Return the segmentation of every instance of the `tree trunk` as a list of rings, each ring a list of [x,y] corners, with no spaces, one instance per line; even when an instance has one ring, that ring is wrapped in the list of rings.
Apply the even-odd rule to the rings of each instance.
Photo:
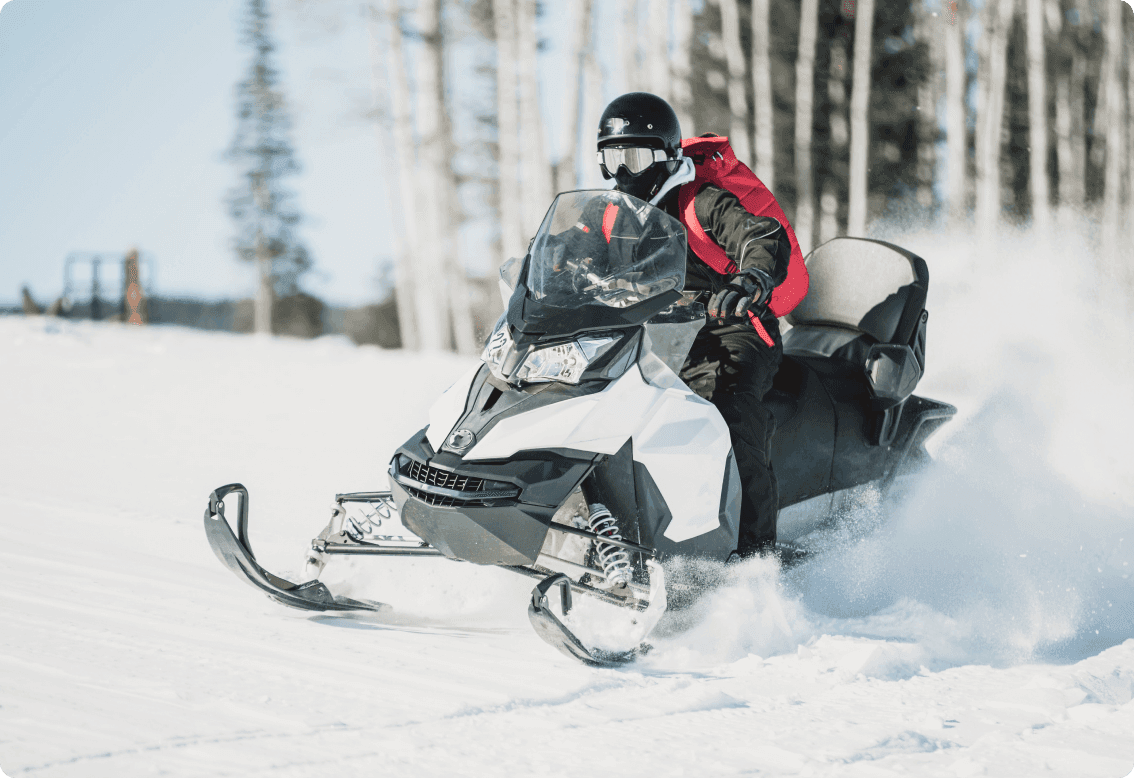
[[[774,186],[775,175],[774,128],[774,117],[769,30],[770,22],[770,0],[752,0],[751,14],[752,54],[752,75],[754,91],[755,163],[754,173],[771,190]],[[805,6],[801,12],[806,16],[807,11]]]
[[[257,267],[259,276],[257,294],[254,305],[254,333],[271,335],[273,326],[272,311],[275,296],[273,284],[272,259],[262,232],[258,230],[256,247]]]
[[[752,165],[750,150],[748,113],[745,82],[746,70],[745,59],[740,40],[739,23],[739,12],[736,0],[719,0],[720,4],[722,41],[725,48],[728,73],[728,81],[727,90],[730,115],[729,139],[736,156],[742,162]]]
[[[419,187],[421,223],[416,296],[421,347],[425,350],[445,350],[449,348],[450,321],[448,307],[438,301],[448,299],[444,253],[449,250],[447,212],[449,172],[448,143],[441,68],[440,35],[440,0],[424,0],[417,8],[417,25],[422,44],[419,48],[416,70],[417,128],[420,145],[416,181]]]
[[[1128,251],[1125,263],[1125,284],[1123,289],[1128,310],[1134,307],[1134,253],[1131,249],[1129,237],[1134,233],[1134,67],[1130,62],[1130,55],[1127,54],[1127,113],[1128,117],[1126,122],[1127,144],[1126,162],[1127,166],[1127,185],[1126,189],[1127,205],[1126,225],[1124,235],[1128,236],[1126,244]],[[1131,34],[1126,43],[1134,53],[1134,23],[1130,27]]]
[[[253,175],[252,191],[257,217],[260,221],[256,231],[255,252],[258,275],[257,294],[254,303],[254,332],[258,334],[271,334],[273,330],[273,322],[272,311],[275,297],[273,263],[270,247],[262,227],[265,213],[270,210],[269,196],[265,181],[265,174],[261,172]],[[97,293],[92,293],[92,300],[97,300]]]
[[[935,192],[937,157],[937,140],[939,129],[937,106],[941,92],[942,76],[946,68],[944,63],[945,51],[943,40],[944,24],[940,14],[931,12],[924,4],[915,4],[915,40],[925,45],[928,53],[929,70],[927,76],[917,87],[917,152],[916,197],[918,205],[927,216],[933,213],[936,200]]]
[[[856,5],[852,94],[851,101],[851,132],[847,235],[864,238],[866,231],[868,200],[868,161],[870,141],[869,109],[873,38],[874,0],[858,0]]]
[[[1075,175],[1069,176],[1069,190],[1070,202],[1079,208],[1086,205],[1086,179],[1088,164],[1086,98],[1088,59],[1077,47],[1073,53],[1069,80],[1070,90],[1071,130],[1071,165]]]
[[[965,16],[964,0],[948,0],[944,42],[946,70],[946,118],[947,174],[946,192],[948,217],[952,226],[957,227],[964,221],[967,208],[967,169],[968,151],[965,95],[966,89],[965,46],[964,38]]]
[[[603,96],[603,75],[594,48],[594,37],[592,34],[584,58],[584,120],[582,124],[584,149],[582,169],[582,188],[603,188],[604,182],[595,155],[595,140],[598,121],[604,107]]]
[[[1029,176],[1033,226],[1042,233],[1046,233],[1050,227],[1049,186],[1047,161],[1048,155],[1046,68],[1043,0],[1026,0],[1026,10],[1028,65],[1030,167]]]
[[[801,0],[801,23],[796,73],[795,137],[795,166],[797,189],[797,205],[794,223],[795,232],[803,254],[808,253],[813,245],[815,221],[815,201],[812,164],[812,145],[814,82],[814,64],[818,25],[819,0]]]
[[[987,40],[982,46],[982,54],[978,78],[981,98],[978,103],[976,142],[977,181],[976,188],[976,225],[978,234],[983,241],[991,239],[998,224],[1001,206],[1000,167],[1001,138],[1005,103],[1007,32],[1012,20],[1014,0],[989,0],[986,9],[985,34]]]
[[[501,233],[501,260],[523,256],[526,243],[523,238],[520,179],[520,164],[519,121],[517,90],[517,48],[515,0],[493,0],[493,13],[497,52],[496,84],[499,161],[499,190]],[[498,275],[499,266],[493,272],[493,280]]]
[[[1070,72],[1062,71],[1057,74],[1055,82],[1055,109],[1056,149],[1058,176],[1057,200],[1061,210],[1070,204],[1080,202],[1071,198],[1072,181],[1077,175],[1072,163],[1071,136],[1072,132],[1071,105]]]
[[[395,295],[401,344],[403,349],[416,350],[419,346],[415,314],[415,255],[413,237],[416,233],[416,200],[412,174],[414,156],[412,118],[401,38],[394,0],[385,0],[382,12],[371,6],[368,18],[373,100],[377,108],[388,105],[390,110],[379,124],[378,142],[386,165],[387,196],[394,229]],[[379,15],[385,16],[385,33],[384,38]]]
[[[582,0],[577,4],[572,4],[571,11],[573,15],[570,40],[568,41],[567,64],[563,86],[561,153],[555,169],[555,189],[557,193],[576,189],[578,176],[576,159],[580,140],[579,133],[581,82],[584,76],[584,62],[591,36],[592,0]]]
[[[453,344],[459,354],[476,355],[480,350],[476,335],[467,272],[461,259],[457,235],[461,218],[455,162],[457,152],[450,112],[445,95],[452,90],[445,88],[452,76],[445,73],[444,58],[447,41],[442,18],[442,0],[433,0],[436,9],[437,33],[426,39],[434,69],[438,76],[436,83],[436,97],[440,110],[443,165],[440,172],[440,196],[437,202],[442,248],[440,256],[444,279],[448,294],[448,307],[452,330]]]
[[[693,108],[691,55],[693,44],[694,24],[691,0],[676,0],[674,24],[675,49],[672,60],[672,84],[673,104],[684,137],[695,137],[697,133],[693,117]]]
[[[538,70],[537,0],[519,0],[517,20],[520,85],[520,121],[521,129],[523,236],[525,246],[536,231],[552,200],[551,170],[546,154],[539,95]]]
[[[669,42],[670,21],[669,16],[669,0],[647,0],[647,16],[645,54],[645,60],[647,80],[647,90],[667,101],[671,100],[671,84]]]
[[[1122,4],[1113,0],[1108,0],[1106,17],[1103,26],[1105,44],[1100,81],[1100,92],[1105,98],[1104,130],[1106,138],[1106,153],[1102,223],[1101,227],[1106,279],[1118,280],[1121,275],[1118,271],[1117,256],[1121,217],[1120,213],[1123,164],[1123,157],[1125,150],[1125,101],[1121,83],[1121,65],[1123,61],[1123,31]]]
[[[829,120],[831,129],[830,152],[831,167],[846,159],[849,136],[846,108],[846,85],[847,57],[845,45],[841,39],[831,40],[831,59],[828,80],[828,97],[830,104],[830,115]],[[832,172],[825,178],[820,199],[821,212],[820,225],[820,244],[840,235],[839,208],[839,178]]]
[[[623,0],[622,17],[622,37],[621,46],[622,66],[624,81],[624,91],[628,93],[642,90],[642,83],[640,59],[640,46],[641,32],[639,24],[639,0]]]

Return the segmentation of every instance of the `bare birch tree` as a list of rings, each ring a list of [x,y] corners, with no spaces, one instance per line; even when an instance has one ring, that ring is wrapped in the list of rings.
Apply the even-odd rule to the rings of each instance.
[[[752,164],[746,91],[746,63],[740,39],[739,8],[736,0],[719,0],[721,17],[721,33],[726,55],[728,74],[727,90],[730,115],[730,126],[729,133],[730,143],[738,159],[747,164]]]
[[[1082,0],[1077,0],[1079,18],[1074,26],[1062,23],[1060,9],[1057,0],[1056,5],[1057,14],[1049,14],[1049,21],[1053,19],[1061,22],[1063,33],[1061,37],[1068,51],[1068,67],[1060,68],[1055,81],[1056,135],[1057,164],[1059,177],[1058,194],[1061,218],[1074,218],[1069,207],[1080,207],[1085,203],[1086,145],[1085,95],[1087,60],[1083,53],[1081,41],[1084,19]]]
[[[1105,262],[1115,262],[1121,225],[1121,197],[1123,166],[1123,157],[1125,150],[1125,97],[1121,85],[1121,66],[1123,62],[1123,29],[1122,4],[1113,0],[1106,3],[1106,12],[1103,25],[1105,46],[1100,77],[1100,92],[1104,97],[1104,130],[1106,138],[1106,153],[1102,223],[1101,228]]]
[[[947,175],[946,192],[949,221],[954,227],[959,225],[965,215],[967,194],[967,164],[968,152],[965,99],[966,85],[965,52],[965,0],[947,0],[944,43],[946,71],[946,127]]]
[[[584,75],[584,64],[591,38],[592,0],[581,0],[571,6],[572,19],[569,39],[567,45],[567,64],[565,69],[562,96],[562,123],[559,161],[555,167],[555,191],[560,192],[576,189],[577,180],[577,151],[579,144],[580,96],[580,85]]]
[[[598,121],[604,108],[603,97],[603,76],[594,47],[594,35],[592,34],[585,51],[584,60],[584,116],[582,127],[584,148],[591,152],[595,149]],[[582,187],[587,188],[600,188],[604,183],[593,153],[584,153],[582,167]]]
[[[669,102],[672,95],[669,47],[670,31],[669,16],[669,0],[647,0],[647,17],[645,47],[645,65],[647,90]]]
[[[866,229],[868,198],[868,161],[870,141],[869,108],[873,42],[874,0],[857,0],[856,4],[850,127],[850,160],[847,234],[854,237],[865,236]]]
[[[417,8],[417,31],[422,40],[415,67],[417,132],[419,137],[418,169],[415,181],[418,188],[422,232],[419,237],[417,302],[421,307],[417,323],[421,339],[420,344],[424,350],[444,350],[448,348],[450,323],[447,306],[434,305],[432,311],[427,310],[431,302],[437,300],[439,287],[446,289],[446,254],[452,252],[452,245],[448,209],[449,198],[448,185],[450,180],[447,118],[444,101],[440,32],[440,0],[424,0]]]
[[[926,78],[917,84],[917,150],[916,199],[920,208],[930,211],[935,203],[935,185],[937,160],[937,139],[939,128],[937,107],[942,90],[942,75],[946,69],[944,64],[945,52],[941,15],[931,11],[923,2],[914,5],[915,40],[925,45],[928,57],[929,71]]]
[[[1027,31],[1030,168],[1029,178],[1032,207],[1033,227],[1045,233],[1050,228],[1049,185],[1047,162],[1048,154],[1046,69],[1043,0],[1026,0],[1026,23]]]
[[[387,193],[394,227],[395,289],[400,337],[403,349],[414,350],[419,349],[419,338],[416,327],[415,277],[417,252],[413,243],[417,233],[417,199],[413,176],[413,162],[416,157],[413,140],[412,113],[396,0],[382,0],[382,8],[369,7],[368,21],[373,97],[376,106],[389,106],[389,112],[379,126],[379,146],[385,156]]]
[[[693,137],[697,134],[693,116],[693,98],[691,81],[692,77],[691,55],[693,44],[694,24],[691,0],[675,0],[674,17],[674,28],[675,48],[672,60],[672,85],[673,105],[684,137]]]
[[[755,174],[770,189],[774,187],[775,172],[774,131],[774,121],[770,45],[770,0],[752,0],[751,12],[752,56],[752,75],[754,91],[754,118]],[[806,8],[801,13],[806,14]]]
[[[517,66],[518,60],[516,24],[516,0],[493,0],[493,19],[497,53],[496,74],[496,85],[499,167],[499,191],[501,234],[501,260],[522,256],[525,244],[523,237],[520,180],[520,160],[518,82]]]
[[[976,226],[979,237],[986,240],[991,238],[999,220],[1001,205],[1000,168],[1001,139],[1005,102],[1007,55],[1007,33],[1013,16],[1014,0],[988,0],[985,13],[981,59],[978,72],[980,95],[978,102],[976,140]]]
[[[552,199],[551,169],[546,156],[543,124],[539,93],[538,68],[537,0],[519,0],[517,19],[518,53],[518,67],[520,78],[520,117],[521,135],[523,236],[525,243],[535,232]]]
[[[814,63],[817,38],[819,0],[801,0],[801,23],[796,73],[795,146],[795,166],[798,197],[794,225],[797,238],[805,255],[813,245],[815,222],[815,202],[812,165],[812,154],[814,79]]]
[[[846,91],[845,80],[848,63],[845,43],[837,38],[831,42],[831,59],[828,80],[828,97],[830,104],[830,113],[829,120],[831,129],[830,156],[832,160],[840,160],[846,157],[849,140],[849,132],[846,111]],[[820,200],[821,215],[820,222],[820,243],[825,242],[839,235],[839,213],[838,178],[834,175],[827,175],[824,180]]]
[[[1134,234],[1134,66],[1131,66],[1129,54],[1126,61],[1127,70],[1126,78],[1127,90],[1127,119],[1126,123],[1127,143],[1126,163],[1127,167],[1127,185],[1126,189],[1127,207],[1126,235]],[[1128,305],[1134,305],[1134,255],[1128,255],[1126,265],[1125,289]],[[1127,41],[1129,51],[1134,52],[1134,24],[1130,24],[1130,35]]]
[[[423,36],[424,43],[428,47],[435,71],[439,77],[436,83],[436,98],[440,106],[442,158],[441,197],[438,201],[439,216],[443,249],[441,257],[454,346],[458,353],[472,355],[480,352],[480,345],[477,341],[467,272],[461,259],[457,234],[461,219],[457,177],[455,167],[456,151],[450,107],[446,101],[446,84],[451,76],[446,74],[444,65],[447,40],[442,13],[443,0],[434,0],[434,12],[431,16],[437,20],[436,32],[430,36]]]
[[[639,0],[623,0],[622,13],[622,33],[621,48],[622,68],[625,92],[631,92],[640,91],[643,87],[643,79],[641,74],[640,53],[640,47],[641,33],[639,23]]]

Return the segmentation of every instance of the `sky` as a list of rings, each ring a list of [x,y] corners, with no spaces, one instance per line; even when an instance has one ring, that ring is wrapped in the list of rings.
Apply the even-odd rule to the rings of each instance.
[[[15,303],[25,283],[41,305],[62,293],[64,259],[72,252],[122,253],[135,246],[152,260],[156,293],[213,299],[254,294],[254,269],[237,261],[231,249],[233,227],[223,201],[236,180],[235,168],[223,158],[235,130],[235,85],[244,77],[249,58],[240,41],[241,0],[106,0],[8,0],[0,9],[0,303]],[[276,0],[271,4],[278,47],[276,62],[293,121],[292,142],[303,170],[289,181],[305,219],[299,233],[313,255],[315,267],[304,286],[332,304],[357,305],[372,301],[382,293],[381,266],[389,260],[391,242],[382,159],[375,123],[367,116],[373,107],[367,34],[359,3],[342,0]],[[482,229],[462,236],[463,258],[474,274],[486,268]],[[553,4],[540,25],[550,39],[562,25]],[[552,39],[540,69],[554,79],[557,50]]]

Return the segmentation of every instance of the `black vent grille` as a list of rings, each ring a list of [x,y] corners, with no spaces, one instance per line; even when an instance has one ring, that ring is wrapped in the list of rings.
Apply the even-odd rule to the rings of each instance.
[[[480,477],[465,475],[434,467],[403,456],[398,474],[406,478],[399,483],[414,497],[431,506],[444,507],[478,506],[495,505],[502,501],[513,501],[521,490],[508,484],[491,483]],[[459,495],[440,494],[422,487],[434,487],[439,490],[448,490],[463,493]],[[406,480],[416,482],[416,484],[407,483]]]
[[[459,500],[455,498],[446,496],[436,495],[406,486],[406,490],[415,497],[429,505],[440,507],[454,507],[479,503],[473,501]]]
[[[484,479],[471,476],[466,476],[456,473],[439,469],[426,464],[411,460],[409,466],[404,472],[409,478],[422,483],[459,491],[484,491]]]

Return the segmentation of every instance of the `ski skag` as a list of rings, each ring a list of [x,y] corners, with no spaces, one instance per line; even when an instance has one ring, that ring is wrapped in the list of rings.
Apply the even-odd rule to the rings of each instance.
[[[672,216],[626,194],[605,190],[564,193],[555,199],[525,258],[510,261],[501,270],[506,309],[487,340],[480,363],[455,381],[429,411],[429,424],[398,447],[387,464],[388,490],[336,495],[330,521],[308,549],[305,583],[291,583],[259,566],[248,541],[248,490],[234,483],[212,492],[204,520],[208,541],[226,567],[277,601],[306,610],[382,610],[383,605],[335,595],[318,577],[335,556],[423,556],[498,566],[538,581],[526,607],[535,633],[565,655],[590,665],[610,667],[632,662],[648,650],[647,639],[668,605],[663,560],[690,557],[724,562],[736,551],[741,490],[729,428],[715,407],[689,390],[677,375],[706,317],[701,303],[682,295],[686,262],[685,230]],[[925,261],[898,247],[877,241],[839,238],[816,248],[806,260],[812,290],[790,315],[782,365],[763,403],[776,417],[771,459],[780,483],[779,535],[788,565],[804,558],[805,537],[831,521],[837,506],[865,487],[884,497],[929,458],[924,443],[955,411],[954,407],[913,395],[925,366],[928,272]],[[590,597],[615,606],[630,622],[625,645],[607,651],[580,640],[603,609],[576,609],[573,597]],[[235,533],[224,513],[224,498],[240,498]],[[597,214],[604,230],[581,230]]]

